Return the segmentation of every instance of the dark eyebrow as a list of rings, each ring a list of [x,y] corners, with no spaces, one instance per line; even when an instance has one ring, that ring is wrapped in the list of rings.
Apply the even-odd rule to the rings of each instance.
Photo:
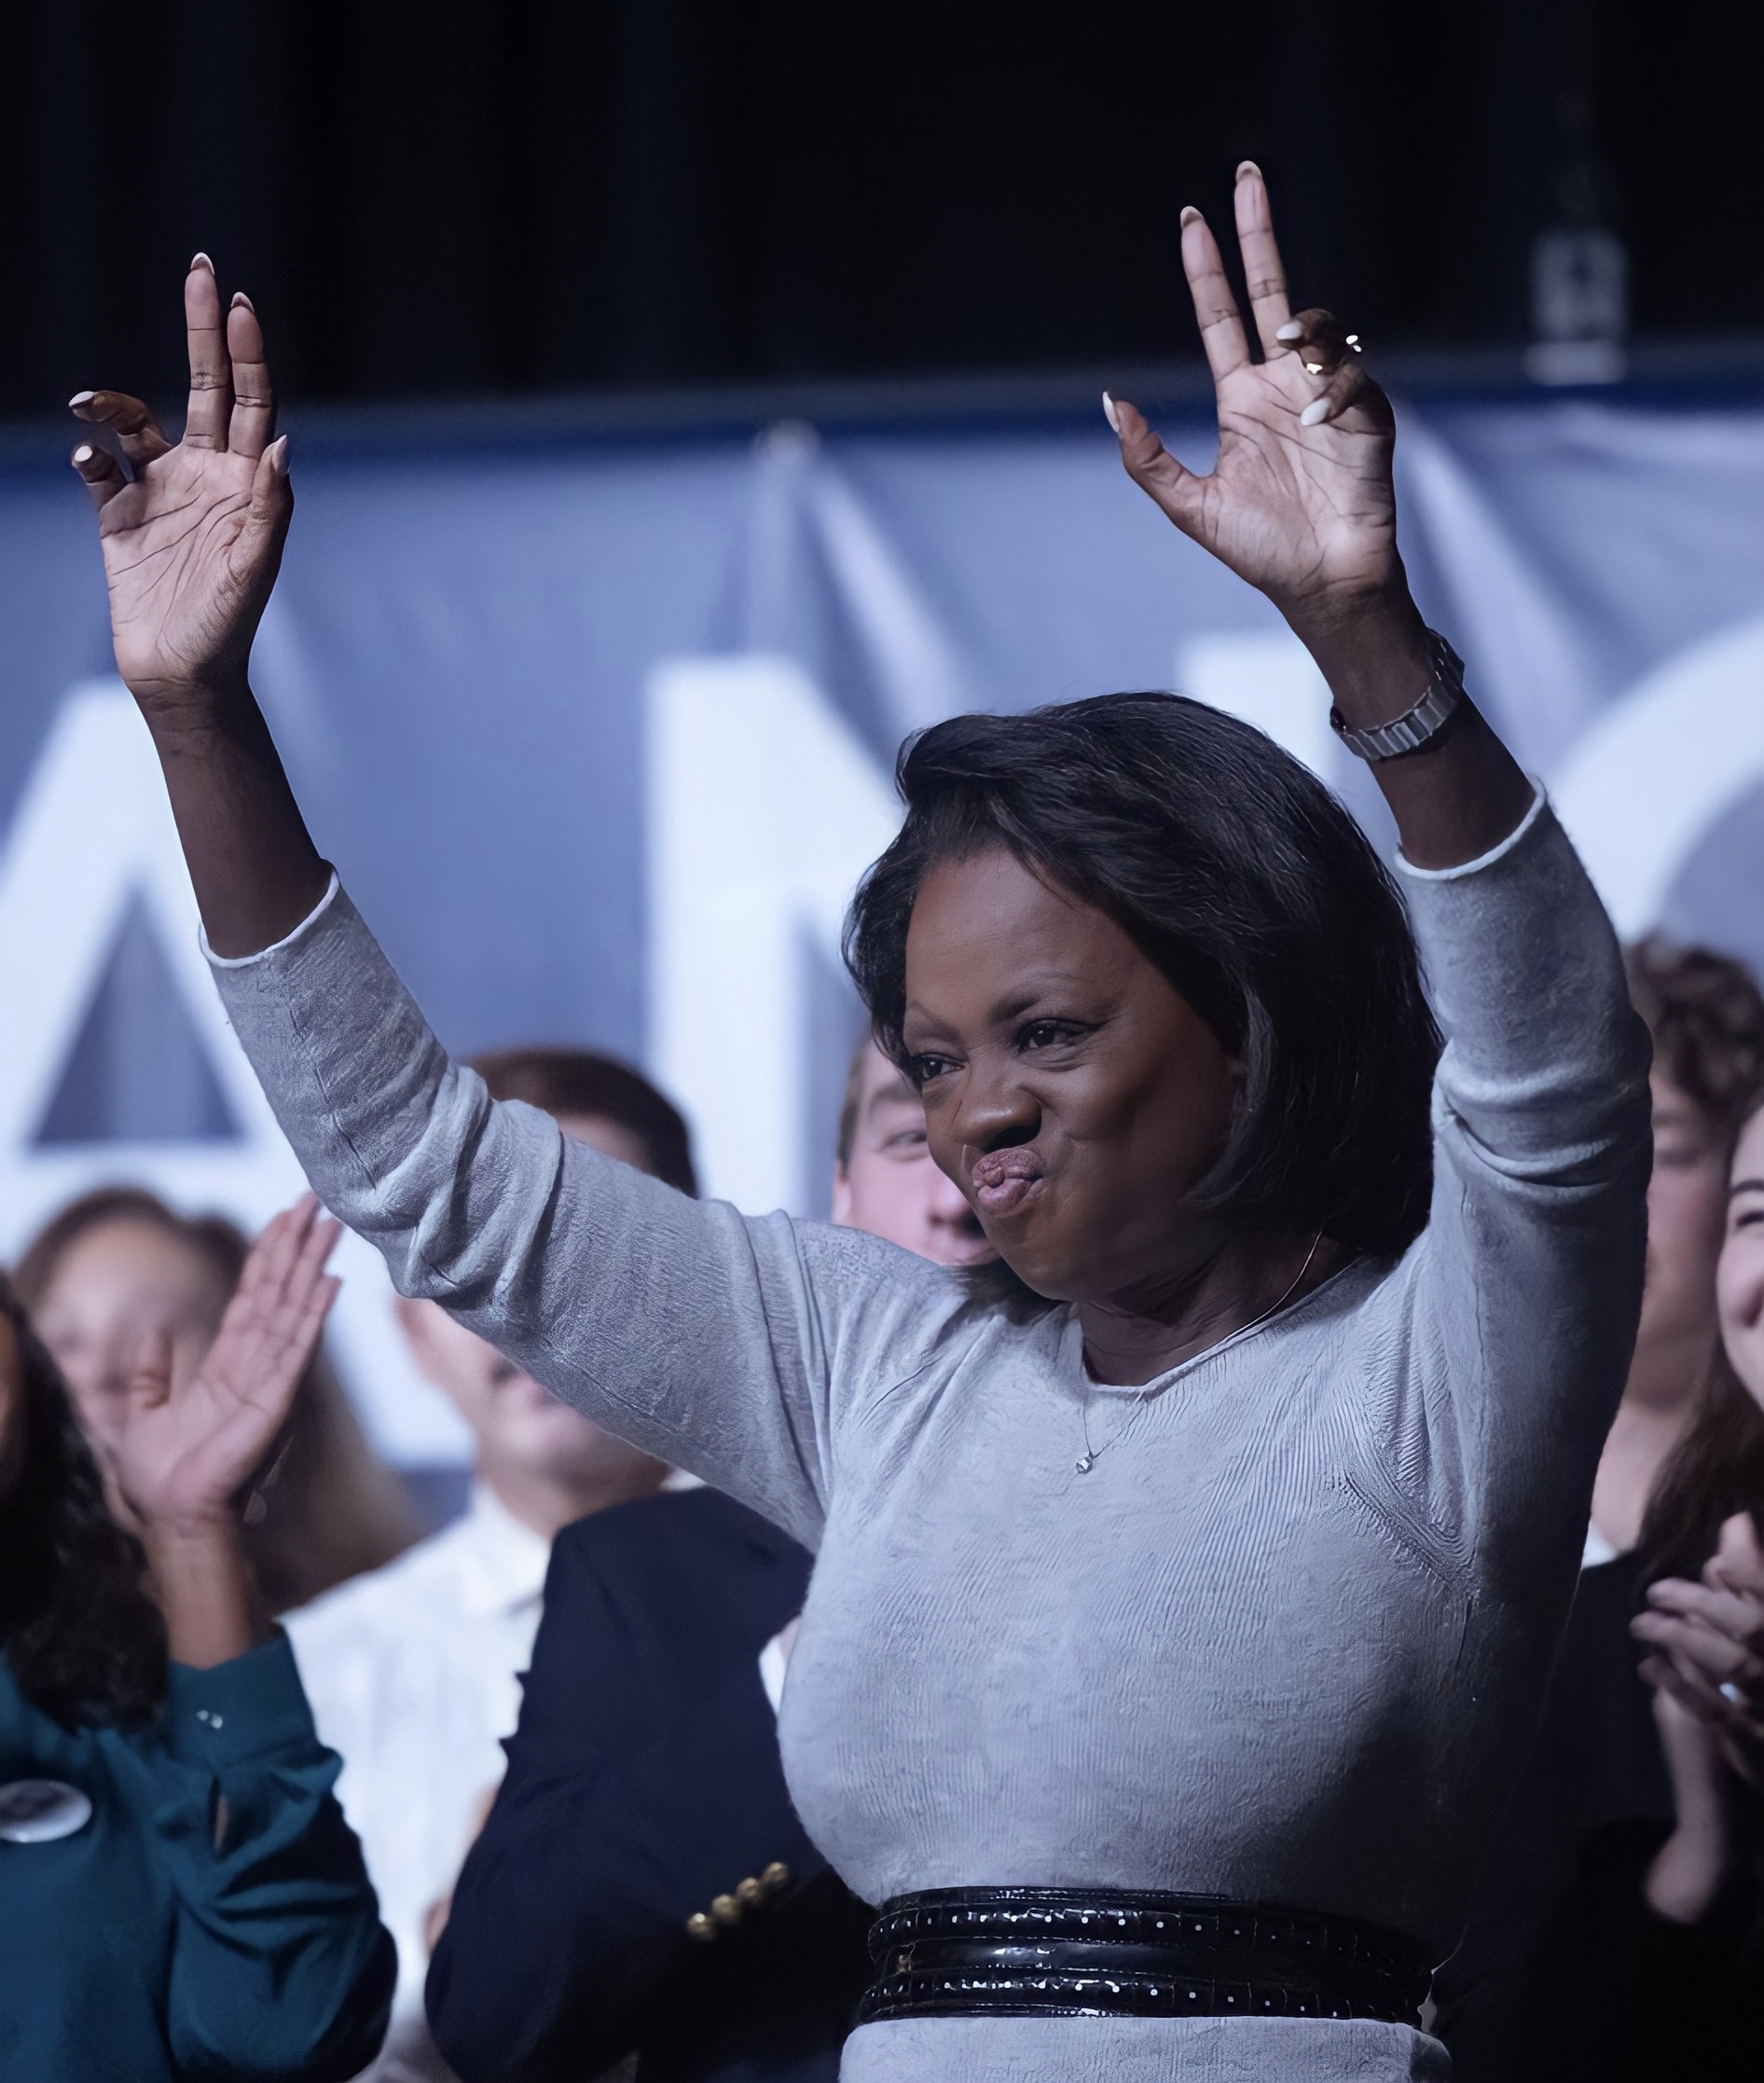
[[[997,1002],[993,1008],[991,1017],[996,1024],[1007,1025],[1022,1016],[1040,1003],[1070,989],[1095,989],[1094,981],[1072,973],[1050,972]]]
[[[999,1026],[1008,1026],[1017,1021],[1035,1005],[1049,995],[1045,987],[1031,989],[1016,993],[997,1002],[992,1011],[992,1022]]]
[[[985,1017],[993,1026],[1005,1026],[1018,1019],[1039,1003],[1070,990],[1096,990],[1096,981],[1075,972],[1050,970],[1034,975],[991,1006]],[[908,1001],[903,1025],[916,1018],[927,1021],[936,1032],[943,1032],[943,1023],[930,1017],[916,1001]]]
[[[1730,1187],[1730,1198],[1749,1192],[1764,1192],[1764,1178],[1735,1180]]]

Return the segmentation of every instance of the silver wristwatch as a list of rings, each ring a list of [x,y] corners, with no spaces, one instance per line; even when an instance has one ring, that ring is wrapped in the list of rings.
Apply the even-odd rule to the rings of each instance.
[[[1447,641],[1431,629],[1427,632],[1433,658],[1433,671],[1419,699],[1407,712],[1385,724],[1357,729],[1349,727],[1338,708],[1331,708],[1329,722],[1349,750],[1370,763],[1378,763],[1416,750],[1428,742],[1445,726],[1464,702],[1463,663]]]

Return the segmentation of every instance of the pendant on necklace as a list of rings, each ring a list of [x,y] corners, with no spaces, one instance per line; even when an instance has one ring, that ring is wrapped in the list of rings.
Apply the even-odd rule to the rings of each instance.
[[[1076,1461],[1075,1466],[1077,1472],[1087,1473],[1091,1471],[1095,1464],[1095,1456],[1093,1453],[1087,1452]]]

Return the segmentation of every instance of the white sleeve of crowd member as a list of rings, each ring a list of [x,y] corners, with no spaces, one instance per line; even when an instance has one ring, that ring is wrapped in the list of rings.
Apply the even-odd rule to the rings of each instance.
[[[801,1616],[797,1615],[763,1647],[758,1659],[758,1668],[762,1685],[775,1716],[781,1712],[783,1695],[790,1660],[801,1624]]]
[[[843,1351],[861,1348],[863,1374],[880,1380],[913,1373],[966,1299],[957,1276],[857,1231],[795,1224],[783,1213],[750,1219],[725,1204],[697,1201],[563,1136],[548,1115],[520,1102],[492,1102],[476,1073],[451,1063],[336,879],[318,907],[286,940],[248,959],[211,959],[229,1018],[312,1185],[330,1210],[379,1249],[401,1293],[437,1301],[559,1395],[638,1446],[726,1490],[809,1546],[817,1546],[832,1476],[831,1385]]]
[[[1446,1040],[1433,1097],[1435,1171],[1428,1229],[1399,1272],[1411,1290],[1400,1334],[1411,1342],[1412,1406],[1393,1413],[1378,1455],[1394,1510],[1423,1515],[1418,1533],[1454,1565],[1502,1571],[1495,1592],[1517,1597],[1560,1578],[1580,1548],[1593,1470],[1625,1379],[1639,1309],[1651,1150],[1647,1034],[1631,1003],[1619,949],[1596,891],[1541,795],[1515,832],[1483,858],[1448,870],[1426,871],[1399,863],[1429,988]],[[1465,1525],[1480,1528],[1479,1554],[1452,1553]]]

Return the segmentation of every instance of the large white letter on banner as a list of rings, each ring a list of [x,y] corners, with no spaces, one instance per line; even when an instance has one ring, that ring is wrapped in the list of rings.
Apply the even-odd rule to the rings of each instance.
[[[861,874],[891,840],[900,818],[893,791],[871,756],[797,666],[784,657],[751,656],[663,661],[648,681],[648,797],[652,1051],[654,1071],[693,1118],[707,1190],[754,1214],[797,1202],[805,1171],[808,1083],[806,951],[813,948],[835,962],[845,906]]]
[[[1555,808],[1582,856],[1620,935],[1637,937],[1658,923],[1675,877],[1704,834],[1764,779],[1764,620],[1753,620],[1707,640],[1667,660],[1610,706],[1573,746],[1551,782]]]
[[[0,1027],[0,1257],[10,1257],[61,1205],[103,1184],[141,1183],[186,1212],[218,1210],[252,1231],[305,1190],[305,1179],[226,1020],[199,945],[199,917],[151,742],[131,698],[117,681],[91,681],[70,691],[20,802],[0,866],[0,973],[7,998]],[[41,1143],[36,1135],[126,912],[136,903],[145,910],[186,1015],[240,1132],[235,1138],[198,1141]],[[376,1252],[346,1234],[334,1262],[345,1280],[333,1320],[338,1357],[375,1443],[393,1460],[408,1464],[459,1461],[470,1442],[453,1411],[412,1369],[392,1311],[390,1284]]]

